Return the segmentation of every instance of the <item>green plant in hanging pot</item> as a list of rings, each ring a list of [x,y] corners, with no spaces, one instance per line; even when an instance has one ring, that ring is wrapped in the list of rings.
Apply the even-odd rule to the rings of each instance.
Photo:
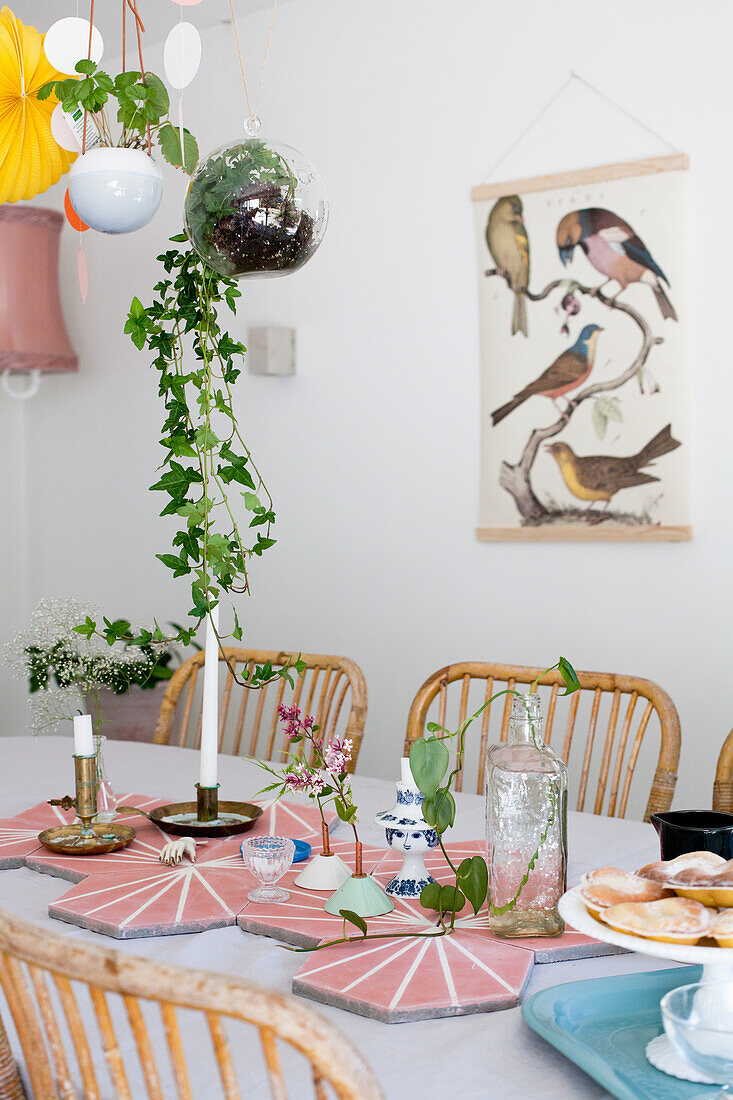
[[[160,442],[165,454],[152,490],[167,497],[160,516],[176,516],[180,520],[169,551],[156,556],[176,576],[190,579],[191,621],[168,638],[159,626],[131,636],[128,623],[100,622],[90,617],[76,628],[81,635],[103,637],[110,646],[118,641],[138,645],[189,644],[199,625],[225,596],[231,600],[249,591],[248,564],[276,543],[271,533],[275,518],[272,498],[241,434],[233,405],[233,387],[241,371],[240,362],[246,348],[221,327],[219,309],[234,311],[241,293],[234,281],[217,276],[192,249],[173,247],[158,257],[165,273],[154,289],[154,299],[147,308],[135,297],[124,328],[137,348],[151,351],[165,413]],[[268,661],[243,674],[230,664],[231,675],[245,688],[259,688],[280,677],[292,683],[292,673],[301,674],[306,666],[300,659],[276,670]],[[232,601],[233,627],[227,634],[215,632],[221,648],[228,637],[240,643],[244,635]],[[187,243],[185,234],[171,238],[175,246]]]
[[[150,152],[155,145],[165,160],[189,173],[194,169],[198,159],[198,146],[192,134],[186,129],[181,130],[171,122],[169,95],[163,81],[153,72],[126,71],[112,77],[90,60],[82,60],[75,66],[79,76],[49,82],[38,91],[38,98],[42,100],[55,93],[81,139],[86,128],[85,152],[73,163],[70,174],[69,197],[76,213],[90,228],[113,234],[131,232],[149,223],[160,203],[163,190],[162,174]],[[117,107],[114,123],[110,116],[113,103]]]
[[[257,135],[259,120],[249,120],[247,125],[254,133],[240,141],[218,148],[201,161],[191,180],[185,202],[185,226],[192,244],[203,260],[217,273],[232,277],[285,275],[302,267],[317,250],[325,233],[328,217],[328,204],[323,180],[310,162],[298,151],[282,143],[261,140]]]

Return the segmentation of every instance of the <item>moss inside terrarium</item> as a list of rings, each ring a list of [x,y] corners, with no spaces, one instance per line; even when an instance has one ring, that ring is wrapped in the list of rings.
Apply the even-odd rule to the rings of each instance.
[[[303,265],[317,246],[314,217],[299,207],[297,200],[297,179],[284,157],[261,141],[248,140],[213,155],[203,163],[192,180],[186,203],[186,226],[192,243],[208,264],[220,274],[231,276],[252,273],[266,274],[294,270]]]

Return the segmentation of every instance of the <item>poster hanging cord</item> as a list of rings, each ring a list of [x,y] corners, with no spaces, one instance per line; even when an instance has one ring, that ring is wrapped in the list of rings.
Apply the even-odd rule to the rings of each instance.
[[[583,85],[612,106],[631,121],[665,144],[674,153],[680,150],[627,109],[572,69],[570,74],[561,86],[552,96],[493,165],[487,173],[481,183],[487,183],[501,165],[522,142],[555,103],[565,92],[572,83],[577,82]]]
[[[269,54],[272,33],[278,0],[274,0],[267,35],[262,63],[260,72],[257,96],[253,110],[251,105],[241,48],[233,0],[229,0],[232,21],[238,56],[248,113],[248,120],[258,120],[258,114],[265,72]]]

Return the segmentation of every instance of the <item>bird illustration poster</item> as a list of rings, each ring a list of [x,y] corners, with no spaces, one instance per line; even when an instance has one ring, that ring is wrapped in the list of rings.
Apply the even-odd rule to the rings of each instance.
[[[474,188],[478,256],[481,351],[481,464],[478,538],[487,541],[530,539],[677,541],[690,538],[687,334],[690,326],[686,286],[686,155],[678,155]]]

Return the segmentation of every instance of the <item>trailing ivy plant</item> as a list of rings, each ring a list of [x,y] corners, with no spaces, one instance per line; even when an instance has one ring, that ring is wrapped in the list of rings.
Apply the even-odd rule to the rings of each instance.
[[[73,115],[79,110],[91,113],[103,146],[146,148],[148,127],[152,140],[157,143],[164,158],[175,167],[182,167],[189,175],[197,164],[199,153],[196,138],[183,127],[183,155],[181,151],[181,131],[169,118],[170,104],[168,92],[162,80],[155,73],[129,70],[112,77],[98,67],[94,61],[84,59],[75,66],[79,76],[53,80],[40,87],[37,96],[40,101],[53,94],[60,100],[63,111]],[[121,127],[118,138],[114,137],[108,113],[109,100],[117,101],[116,119]]]
[[[442,853],[454,877],[454,883],[442,885],[435,881],[423,888],[420,897],[422,907],[437,914],[436,927],[424,933],[413,932],[369,934],[366,919],[348,910],[339,910],[345,924],[342,937],[320,944],[316,950],[344,942],[411,936],[449,935],[454,929],[456,916],[469,902],[476,916],[487,900],[488,890],[488,866],[484,857],[476,855],[465,858],[456,867],[443,844],[443,834],[454,824],[456,808],[452,787],[463,766],[466,734],[470,726],[497,698],[508,694],[521,695],[513,689],[507,688],[496,693],[468,718],[458,730],[452,732],[435,722],[428,723],[426,728],[429,735],[414,741],[410,751],[410,766],[415,783],[424,796],[422,808],[426,823],[436,831]],[[556,813],[556,807],[553,802],[549,821],[545,824],[516,893],[510,902],[498,909],[489,904],[494,912],[505,912],[515,907],[535,865]],[[564,695],[570,695],[581,687],[572,665],[562,656],[558,662],[543,672],[530,686],[530,693],[536,692],[539,681],[549,672],[558,669],[565,685]],[[358,929],[359,935],[347,935],[347,923]],[[456,758],[446,779],[451,760],[451,753]],[[287,948],[296,951],[314,950],[310,948]]]
[[[111,645],[120,640],[137,645],[175,641],[188,644],[202,621],[223,598],[249,592],[248,562],[276,544],[271,532],[275,517],[273,501],[239,429],[233,407],[233,386],[241,371],[239,364],[246,349],[219,324],[219,310],[223,307],[234,312],[241,293],[235,281],[215,274],[191,248],[172,248],[158,257],[165,275],[154,287],[154,301],[147,307],[134,297],[124,329],[138,349],[147,348],[154,356],[152,366],[158,373],[158,387],[166,412],[160,442],[165,451],[159,479],[149,488],[167,497],[160,516],[175,515],[180,521],[169,551],[155,556],[176,576],[190,579],[192,624],[180,627],[173,639],[166,638],[159,626],[132,636],[128,621],[103,619],[101,624],[89,617],[75,629],[86,636],[100,635]],[[301,675],[306,665],[300,659],[276,670],[269,661],[255,667],[249,675],[238,674],[230,662],[230,670],[241,685],[256,689],[281,676],[292,684],[292,671]],[[223,636],[241,642],[243,633],[234,605],[232,633],[217,636],[221,647]],[[182,233],[170,239],[175,246],[188,241]]]

